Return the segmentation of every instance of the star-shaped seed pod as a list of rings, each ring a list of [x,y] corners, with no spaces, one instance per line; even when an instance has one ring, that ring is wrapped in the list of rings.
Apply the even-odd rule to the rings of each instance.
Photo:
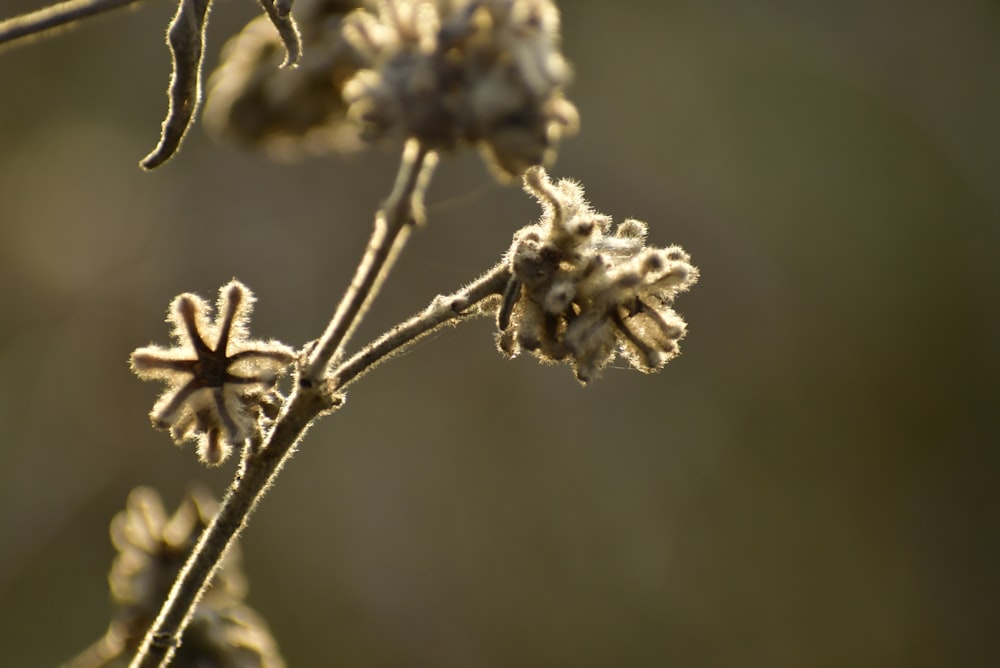
[[[547,362],[569,361],[581,383],[588,383],[619,353],[637,370],[648,373],[659,369],[679,353],[679,342],[686,332],[686,324],[672,308],[674,297],[696,283],[699,273],[681,247],[656,248],[646,246],[647,224],[629,218],[613,228],[611,218],[594,211],[584,198],[582,186],[567,179],[553,183],[541,167],[529,169],[524,178],[525,190],[537,199],[544,211],[539,223],[520,229],[507,256],[512,276],[498,314],[499,350],[510,357],[525,349]]]
[[[166,318],[173,326],[172,335],[177,345],[169,349],[154,345],[138,349],[131,356],[131,369],[143,380],[163,380],[167,386],[149,415],[155,427],[168,430],[176,443],[197,439],[200,460],[215,466],[228,458],[233,446],[240,446],[249,438],[259,436],[259,420],[272,411],[276,398],[275,384],[296,357],[293,350],[279,342],[250,340],[247,325],[254,299],[252,292],[234,279],[220,289],[215,322],[209,322],[210,307],[197,295],[186,293],[174,298]]]

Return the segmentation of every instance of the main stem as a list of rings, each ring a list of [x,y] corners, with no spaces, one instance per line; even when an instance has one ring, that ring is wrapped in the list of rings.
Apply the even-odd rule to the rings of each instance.
[[[310,422],[318,415],[334,406],[329,394],[318,388],[300,389],[292,395],[285,411],[270,434],[265,448],[246,454],[219,510],[203,533],[177,578],[159,614],[144,639],[129,668],[164,668],[168,666],[198,603],[227,551],[246,525],[248,519],[290,455]]]
[[[164,668],[168,666],[199,601],[228,550],[242,531],[256,507],[314,419],[338,405],[328,383],[322,382],[329,362],[340,350],[384,278],[405,238],[404,231],[421,218],[421,197],[434,163],[433,154],[412,142],[406,149],[392,193],[376,217],[375,229],[365,254],[326,331],[301,369],[293,393],[261,449],[245,450],[239,469],[217,513],[203,533],[177,578],[156,619],[146,634],[129,668]]]
[[[36,11],[0,21],[0,45],[11,43],[21,39],[39,36],[48,31],[69,25],[77,21],[143,1],[144,0],[69,0]]]

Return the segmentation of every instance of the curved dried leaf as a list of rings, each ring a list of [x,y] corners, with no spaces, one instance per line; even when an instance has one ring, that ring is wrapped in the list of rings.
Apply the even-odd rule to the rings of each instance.
[[[177,152],[198,106],[201,96],[201,75],[205,38],[205,28],[211,0],[180,0],[177,11],[167,31],[167,42],[172,58],[172,73],[168,93],[169,104],[167,115],[162,125],[160,141],[153,151],[139,163],[144,169],[150,170],[164,163]]]

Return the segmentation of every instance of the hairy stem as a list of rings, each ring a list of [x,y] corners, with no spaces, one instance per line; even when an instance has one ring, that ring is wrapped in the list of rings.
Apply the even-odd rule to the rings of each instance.
[[[217,513],[203,533],[177,578],[155,621],[147,632],[129,668],[164,668],[168,666],[199,601],[228,550],[238,537],[253,512],[311,422],[319,415],[336,407],[338,402],[324,386],[304,388],[299,384],[263,448],[246,451],[238,471]]]
[[[75,22],[139,2],[144,0],[70,0],[49,6],[42,9],[8,19],[0,21],[0,45],[10,44],[23,39],[38,37],[57,28],[66,27]]]
[[[328,382],[321,382],[331,359],[337,356],[374,295],[406,237],[405,231],[422,218],[421,198],[435,161],[432,153],[411,141],[404,154],[395,185],[386,203],[376,216],[375,230],[354,277],[323,336],[301,368],[293,393],[261,448],[245,448],[240,467],[217,513],[203,533],[177,578],[155,621],[147,632],[129,668],[164,668],[168,666],[199,601],[228,550],[246,525],[250,516],[314,419],[340,405]]]
[[[314,347],[300,375],[300,382],[307,385],[319,382],[324,376],[331,361],[339,358],[353,330],[360,321],[368,304],[377,293],[397,254],[405,244],[410,227],[423,221],[422,199],[437,157],[415,140],[410,140],[405,150],[394,188],[389,197],[376,215],[374,229],[364,256],[327,329]]]
[[[474,308],[486,299],[502,293],[510,277],[510,270],[506,263],[500,263],[465,288],[449,295],[436,297],[426,309],[392,328],[335,369],[329,377],[334,390],[341,391],[385,360],[407,349],[424,336],[446,325],[454,325],[459,321],[485,313]]]

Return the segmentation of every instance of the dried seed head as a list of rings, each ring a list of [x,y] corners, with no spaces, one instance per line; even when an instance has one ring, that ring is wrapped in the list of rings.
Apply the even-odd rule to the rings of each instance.
[[[386,0],[380,4],[377,16],[359,10],[347,19],[343,34],[370,64],[347,83],[343,94],[350,106],[348,114],[361,124],[363,136],[372,141],[388,136],[417,139],[434,151],[448,151],[467,143],[479,146],[497,173],[505,177],[520,175],[527,167],[552,161],[559,138],[576,130],[578,123],[576,108],[562,96],[571,72],[559,50],[559,15],[551,0]]]
[[[119,608],[133,610],[133,614],[145,617],[155,615],[191,549],[217,509],[217,504],[205,490],[198,487],[187,494],[174,514],[168,517],[159,495],[153,489],[138,487],[130,493],[125,510],[115,516],[111,524],[111,539],[118,551],[109,578],[113,601]],[[207,600],[219,596],[231,599],[240,599],[245,595],[246,581],[239,567],[239,554],[237,550],[228,552],[221,577],[214,578]]]
[[[263,405],[274,400],[276,382],[295,358],[293,351],[282,343],[250,340],[247,325],[254,299],[252,293],[237,280],[221,287],[214,322],[209,321],[209,307],[199,296],[185,293],[174,299],[168,315],[177,345],[169,349],[154,345],[136,350],[131,357],[132,370],[142,379],[164,381],[168,386],[149,415],[155,427],[168,430],[176,443],[197,439],[199,459],[210,465],[219,464],[229,456],[233,446],[241,445],[259,431]]]
[[[342,20],[347,13],[361,6],[360,0],[297,0],[295,11],[302,37],[303,53],[296,68],[279,67],[286,49],[266,16],[254,18],[224,47],[220,64],[210,77],[203,118],[207,131],[216,139],[265,150],[273,157],[281,159],[297,158],[304,154],[354,150],[362,146],[356,127],[346,121],[347,106],[340,93],[344,83],[368,63],[341,35]]]
[[[675,296],[693,286],[699,275],[686,252],[676,246],[663,249],[646,246],[647,224],[629,218],[612,230],[611,219],[594,211],[584,198],[581,185],[566,179],[553,183],[542,169],[536,167],[525,173],[525,189],[539,201],[543,211],[540,221],[517,232],[507,257],[513,277],[500,308],[498,348],[507,356],[515,356],[520,348],[531,351],[545,362],[569,361],[582,384],[591,381],[619,352],[636,370],[654,372],[679,353],[678,343],[687,330],[684,321],[671,308]]]
[[[111,538],[118,552],[108,577],[115,611],[109,635],[122,644],[122,656],[130,657],[134,654],[196,541],[216,511],[216,503],[207,492],[197,488],[187,494],[174,514],[168,517],[159,495],[152,489],[140,487],[130,493],[125,510],[115,516],[111,524]],[[227,553],[208,590],[200,602],[171,666],[193,668],[207,665],[229,668],[283,668],[284,664],[265,622],[243,602],[247,588],[246,578],[241,570],[238,546],[233,546]]]

